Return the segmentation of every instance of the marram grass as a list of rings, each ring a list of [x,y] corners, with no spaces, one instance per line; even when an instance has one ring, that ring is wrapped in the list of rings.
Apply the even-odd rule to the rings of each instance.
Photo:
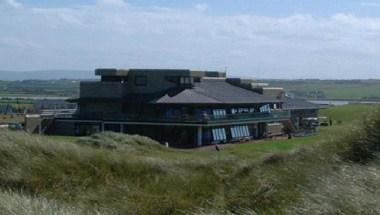
[[[296,147],[278,152],[267,150],[258,157],[256,152],[257,147],[243,147],[245,150],[235,150],[239,145],[223,148],[221,152],[210,150],[182,150],[168,149],[148,138],[110,133],[101,134],[81,139],[75,142],[55,141],[51,138],[13,132],[0,132],[0,211],[9,214],[195,214],[342,214],[378,214],[380,210],[378,186],[380,166],[377,156],[379,149],[377,140],[379,129],[380,115],[374,115],[370,122],[354,126],[340,126],[325,132],[323,138],[304,139],[307,141],[316,141],[309,144],[300,144]],[[355,152],[359,147],[360,153]]]

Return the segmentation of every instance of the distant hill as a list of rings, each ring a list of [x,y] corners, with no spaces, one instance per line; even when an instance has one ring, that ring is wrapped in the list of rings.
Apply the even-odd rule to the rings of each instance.
[[[89,79],[94,78],[94,72],[92,71],[78,70],[58,70],[26,71],[1,71],[0,69],[0,80],[12,81],[19,80],[27,80],[36,79],[41,80],[72,79]]]

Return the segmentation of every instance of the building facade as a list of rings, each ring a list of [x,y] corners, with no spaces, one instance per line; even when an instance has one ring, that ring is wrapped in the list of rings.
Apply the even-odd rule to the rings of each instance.
[[[174,147],[188,148],[212,144],[264,138],[273,135],[278,135],[283,122],[290,120],[290,111],[283,109],[284,100],[280,97],[274,97],[263,92],[263,87],[251,80],[227,78],[225,72],[182,70],[160,70],[138,69],[121,70],[115,69],[96,69],[95,74],[100,77],[100,81],[86,81],[80,83],[80,97],[70,101],[78,104],[78,112],[70,118],[56,118],[48,132],[57,134],[70,135],[87,135],[98,132],[109,131],[143,135]]]

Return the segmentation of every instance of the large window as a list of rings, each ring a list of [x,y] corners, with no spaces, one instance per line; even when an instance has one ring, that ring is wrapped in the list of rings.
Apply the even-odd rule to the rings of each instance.
[[[147,77],[145,76],[135,76],[135,85],[138,86],[146,86],[147,84]]]
[[[244,126],[235,126],[231,127],[231,135],[233,139],[245,137],[247,137],[251,136],[249,130],[248,126],[246,125]]]
[[[215,141],[224,141],[228,138],[226,138],[226,133],[224,128],[214,128],[216,129],[212,129],[212,134],[214,142]]]

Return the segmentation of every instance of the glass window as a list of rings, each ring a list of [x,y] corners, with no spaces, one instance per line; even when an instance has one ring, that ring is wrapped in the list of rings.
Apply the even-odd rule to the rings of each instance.
[[[267,105],[265,105],[260,108],[260,112],[265,112],[270,113],[270,109],[271,111],[270,106],[268,103]]]
[[[192,77],[180,77],[179,79],[179,83],[182,84],[192,84],[193,82],[193,81]]]
[[[235,126],[231,127],[231,132],[232,138],[234,138],[249,137],[250,135],[249,130],[247,125],[243,126]]]
[[[243,137],[244,135],[243,127],[241,126],[238,127],[239,133],[239,137]]]
[[[219,141],[226,140],[226,136],[225,129],[223,128],[214,128],[216,129],[212,129],[213,139],[215,141]]]
[[[246,137],[251,136],[249,132],[248,126],[244,126],[245,134]]]
[[[226,110],[222,109],[214,109],[213,112],[214,117],[217,118],[224,118],[226,115]]]

